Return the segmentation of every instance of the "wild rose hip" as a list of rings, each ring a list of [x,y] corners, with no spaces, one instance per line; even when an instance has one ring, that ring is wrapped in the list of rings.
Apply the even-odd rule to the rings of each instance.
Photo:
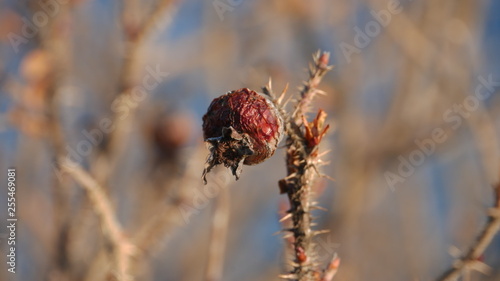
[[[283,119],[279,111],[271,100],[264,96],[246,88],[232,91],[213,100],[203,118],[203,128],[204,138],[210,151],[203,174],[203,178],[206,184],[206,174],[215,166],[221,164],[231,168],[233,175],[238,179],[241,173],[241,166],[258,164],[272,156],[283,135]]]

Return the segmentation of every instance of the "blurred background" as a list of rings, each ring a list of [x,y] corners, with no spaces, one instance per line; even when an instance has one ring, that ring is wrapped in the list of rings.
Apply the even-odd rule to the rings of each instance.
[[[245,166],[240,180],[236,182],[225,168],[215,169],[204,186],[200,177],[208,153],[202,140],[201,119],[212,99],[231,90],[246,87],[257,90],[272,78],[274,90],[279,93],[288,82],[291,96],[307,76],[306,68],[316,50],[330,51],[334,68],[319,85],[327,94],[316,99],[314,107],[326,110],[332,129],[321,150],[331,152],[323,158],[331,162],[321,170],[334,179],[317,181],[318,201],[327,211],[317,211],[317,228],[331,231],[316,238],[320,261],[326,265],[336,252],[342,260],[336,280],[436,280],[469,248],[486,222],[488,208],[494,204],[492,186],[498,179],[500,112],[500,1],[335,0],[301,1],[210,0],[148,1],[61,0],[23,1],[1,0],[0,11],[0,181],[6,187],[8,167],[17,169],[17,273],[6,272],[7,228],[0,228],[0,280],[114,280],[116,246],[106,239],[107,235],[85,190],[58,166],[57,159],[68,159],[79,164],[102,186],[114,210],[111,214],[134,249],[127,272],[136,280],[276,280],[286,270],[286,244],[278,234],[280,213],[287,209],[286,195],[280,195],[277,182],[285,176],[285,151],[279,148],[271,159],[257,166]],[[498,235],[482,258],[492,269],[488,275],[469,271],[464,280],[500,280],[500,239]],[[0,221],[7,223],[7,188],[1,188]]]

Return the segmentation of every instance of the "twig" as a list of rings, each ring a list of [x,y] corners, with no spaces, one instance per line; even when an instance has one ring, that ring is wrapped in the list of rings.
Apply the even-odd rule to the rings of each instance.
[[[130,94],[133,84],[133,75],[136,70],[140,48],[152,30],[159,17],[163,14],[174,0],[158,0],[151,13],[147,16],[145,21],[138,27],[133,29],[133,31],[127,30],[126,18],[122,14],[122,24],[125,30],[125,49],[123,57],[123,65],[118,79],[117,88],[117,95],[114,102],[118,102],[122,99],[130,99]],[[116,128],[109,134],[109,148],[100,160],[100,161],[95,163],[96,179],[102,183],[106,183],[112,173],[112,167],[116,167],[116,163],[120,154],[124,151],[124,143],[123,141],[127,126],[130,125],[131,118],[120,118],[117,112],[113,118]],[[129,116],[131,117],[136,107],[130,108]]]
[[[329,127],[323,125],[327,114],[320,110],[314,121],[310,125],[304,116],[309,110],[309,104],[316,94],[321,93],[317,88],[322,78],[332,67],[328,66],[329,54],[325,52],[320,55],[319,51],[314,57],[314,65],[310,65],[309,76],[300,92],[300,98],[292,115],[287,117],[286,124],[287,144],[287,153],[286,157],[287,165],[287,177],[280,181],[280,191],[287,194],[290,204],[290,209],[288,213],[292,214],[292,227],[286,230],[293,233],[293,244],[295,259],[291,263],[293,270],[288,274],[280,276],[286,279],[304,281],[318,281],[322,276],[316,262],[317,256],[312,238],[319,233],[311,229],[312,221],[310,211],[315,204],[312,200],[312,185],[318,175],[316,168],[318,161],[318,146]]]
[[[50,62],[50,69],[48,74],[44,79],[44,83],[40,83],[37,87],[43,88],[45,98],[45,107],[44,112],[46,117],[47,131],[46,138],[53,151],[53,159],[60,157],[66,153],[65,146],[67,143],[64,130],[61,121],[60,106],[58,102],[58,88],[62,81],[68,64],[66,50],[70,49],[68,46],[68,40],[58,27],[61,23],[61,20],[71,12],[74,3],[68,2],[67,4],[58,6],[59,12],[49,18],[46,26],[40,26],[40,30],[33,40],[36,46],[35,52],[41,52]],[[54,222],[52,226],[56,233],[55,244],[56,253],[54,257],[56,267],[53,270],[52,274],[58,274],[68,279],[71,274],[71,268],[69,267],[70,253],[70,243],[71,239],[69,236],[70,229],[75,222],[70,218],[71,212],[70,200],[71,196],[66,188],[68,182],[63,179],[57,179],[53,181],[52,189],[52,193],[54,205]],[[33,15],[39,12],[40,7],[31,2],[28,7]]]
[[[217,197],[216,208],[214,212],[212,224],[211,242],[210,244],[208,262],[205,277],[205,281],[217,281],[222,280],[223,267],[224,263],[224,257],[228,228],[230,203],[229,190],[226,188],[221,191],[221,194]]]
[[[294,122],[300,125],[302,116],[306,114],[309,110],[309,107],[312,100],[317,94],[324,94],[324,92],[318,89],[319,84],[326,73],[331,70],[334,66],[328,66],[329,58],[329,53],[325,52],[321,55],[319,51],[313,56],[314,61],[314,65],[309,65],[309,79],[305,81],[303,86],[300,92],[300,99],[292,116]]]
[[[205,153],[205,147],[200,145],[193,154],[192,159],[188,161],[186,170],[177,178],[170,180],[169,184],[177,187],[174,195],[168,203],[162,203],[161,206],[154,216],[150,216],[145,222],[137,227],[132,240],[143,256],[149,254],[154,249],[155,251],[159,250],[157,245],[161,241],[166,242],[175,230],[188,223],[183,220],[182,213],[179,211],[186,202],[191,202],[196,193],[194,190],[199,182],[199,173],[200,168],[199,164],[198,157]]]
[[[323,281],[331,281],[338,271],[338,270],[340,263],[340,258],[338,258],[336,254],[335,254],[332,260],[325,271],[322,279],[320,280]]]
[[[119,280],[130,280],[129,271],[131,257],[135,251],[135,247],[129,242],[127,237],[124,234],[121,226],[114,216],[113,209],[109,200],[102,188],[93,178],[78,165],[64,158],[60,164],[63,171],[67,173],[86,191],[92,206],[98,217],[105,237],[109,242],[112,248],[116,278]]]
[[[150,15],[147,16],[145,20],[138,28],[132,27],[133,31],[125,30],[126,41],[126,49],[124,59],[124,63],[120,77],[120,91],[122,94],[127,92],[127,91],[130,86],[131,77],[133,72],[136,67],[138,50],[145,39],[151,32],[155,24],[163,13],[169,7],[173,0],[158,0]],[[123,27],[126,29],[128,25],[123,15],[122,16]]]
[[[495,200],[494,207],[490,210],[488,222],[483,229],[477,240],[466,255],[455,263],[454,268],[449,270],[440,278],[437,280],[444,281],[452,281],[456,280],[468,269],[484,271],[485,265],[479,259],[490,244],[495,236],[500,231],[500,182],[494,189],[494,194]]]

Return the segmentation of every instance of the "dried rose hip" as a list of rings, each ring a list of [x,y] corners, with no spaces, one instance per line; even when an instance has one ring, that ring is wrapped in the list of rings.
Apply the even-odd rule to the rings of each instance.
[[[208,145],[210,152],[203,174],[203,178],[206,184],[206,174],[215,166],[221,164],[231,168],[233,175],[238,179],[241,173],[241,164],[252,165],[260,163],[272,156],[283,135],[283,118],[273,102],[265,96],[243,87],[242,89],[232,91],[213,100],[203,118],[203,129],[205,141]]]

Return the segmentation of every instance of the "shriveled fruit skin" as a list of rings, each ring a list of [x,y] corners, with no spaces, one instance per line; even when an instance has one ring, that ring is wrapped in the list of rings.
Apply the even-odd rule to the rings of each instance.
[[[232,91],[213,100],[203,118],[203,131],[205,141],[212,145],[211,153],[213,166],[220,164],[233,168],[233,174],[241,161],[244,165],[252,165],[260,163],[273,155],[276,148],[283,135],[283,120],[279,111],[271,100],[247,88],[243,88],[238,90]]]

